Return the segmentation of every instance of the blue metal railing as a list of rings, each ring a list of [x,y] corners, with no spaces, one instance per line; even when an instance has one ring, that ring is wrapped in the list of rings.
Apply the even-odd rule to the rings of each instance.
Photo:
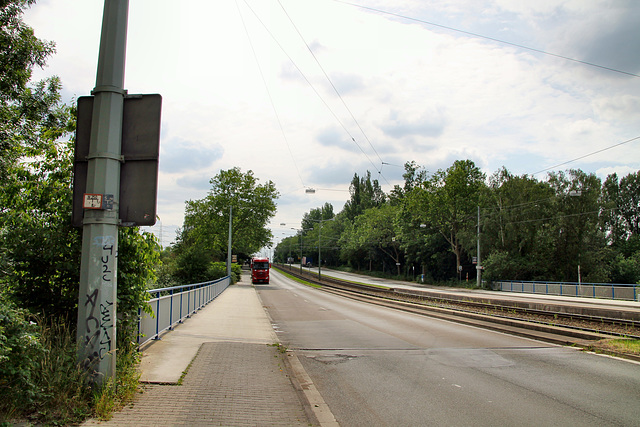
[[[534,293],[552,295],[580,297],[640,301],[639,289],[640,285],[634,284],[615,284],[593,283],[561,282],[527,281],[504,280],[493,282],[493,289],[502,291],[526,293]]]
[[[151,309],[152,315],[139,309],[138,334],[138,345],[140,346],[154,339],[160,339],[160,335],[165,331],[170,330],[176,325],[182,322],[221,294],[230,285],[230,277],[226,276],[218,280],[194,284],[149,290],[147,291],[152,297],[147,303]]]

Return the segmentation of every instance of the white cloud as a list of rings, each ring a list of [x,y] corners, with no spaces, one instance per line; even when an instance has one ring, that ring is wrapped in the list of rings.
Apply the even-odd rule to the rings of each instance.
[[[503,165],[516,174],[531,173],[620,142],[638,135],[639,80],[492,41],[335,2],[281,0],[293,22],[344,99],[340,100],[276,1],[248,1],[270,33],[240,1],[244,25],[234,2],[138,0],[130,4],[126,88],[132,93],[159,93],[163,95],[161,166],[158,212],[166,229],[181,225],[185,200],[205,197],[209,179],[221,170],[237,166],[264,181],[273,180],[282,194],[275,224],[298,222],[304,212],[330,201],[338,212],[347,198],[349,182],[355,172],[362,176],[368,168],[388,191],[390,184],[401,183],[402,164],[413,159],[431,171],[448,167],[454,159],[471,158],[489,174]],[[395,2],[361,0],[364,5],[569,56],[633,68],[637,63],[637,45],[618,43],[635,34],[640,3],[626,2],[540,0],[536,2],[455,0],[437,1],[402,0]],[[87,95],[94,86],[103,0],[40,0],[25,16],[40,37],[56,41],[58,52],[36,77],[58,74],[63,81],[65,97]],[[634,171],[640,167],[637,142],[567,165],[600,174],[607,170]],[[304,187],[323,188],[312,195],[304,194]],[[350,140],[355,137],[362,151]],[[272,35],[286,52],[273,42]]]

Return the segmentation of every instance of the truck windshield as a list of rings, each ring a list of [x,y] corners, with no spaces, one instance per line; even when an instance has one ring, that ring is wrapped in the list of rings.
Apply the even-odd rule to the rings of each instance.
[[[269,263],[267,262],[254,262],[253,265],[254,270],[268,270],[269,268]]]

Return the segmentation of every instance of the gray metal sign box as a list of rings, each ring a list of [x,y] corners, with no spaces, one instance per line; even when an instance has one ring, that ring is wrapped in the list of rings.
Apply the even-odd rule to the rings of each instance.
[[[158,93],[149,95],[127,95],[124,100],[121,152],[122,160],[120,178],[119,217],[123,226],[145,226],[154,225],[156,221],[161,105],[162,98]],[[83,226],[83,195],[86,191],[86,184],[93,104],[93,96],[87,96],[78,98],[77,123],[74,166],[73,211],[72,221],[74,226]]]

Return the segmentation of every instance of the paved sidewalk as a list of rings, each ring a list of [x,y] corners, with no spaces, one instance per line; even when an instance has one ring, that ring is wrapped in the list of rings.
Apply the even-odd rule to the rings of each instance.
[[[228,288],[220,296],[174,330],[166,334],[143,351],[142,381],[150,383],[132,405],[119,412],[108,422],[88,421],[84,425],[108,425],[163,426],[186,425],[261,426],[306,426],[315,424],[315,420],[310,420],[305,409],[306,401],[293,385],[289,377],[283,354],[273,345],[278,339],[252,285],[239,283]],[[188,371],[180,386],[176,384],[188,366]]]

